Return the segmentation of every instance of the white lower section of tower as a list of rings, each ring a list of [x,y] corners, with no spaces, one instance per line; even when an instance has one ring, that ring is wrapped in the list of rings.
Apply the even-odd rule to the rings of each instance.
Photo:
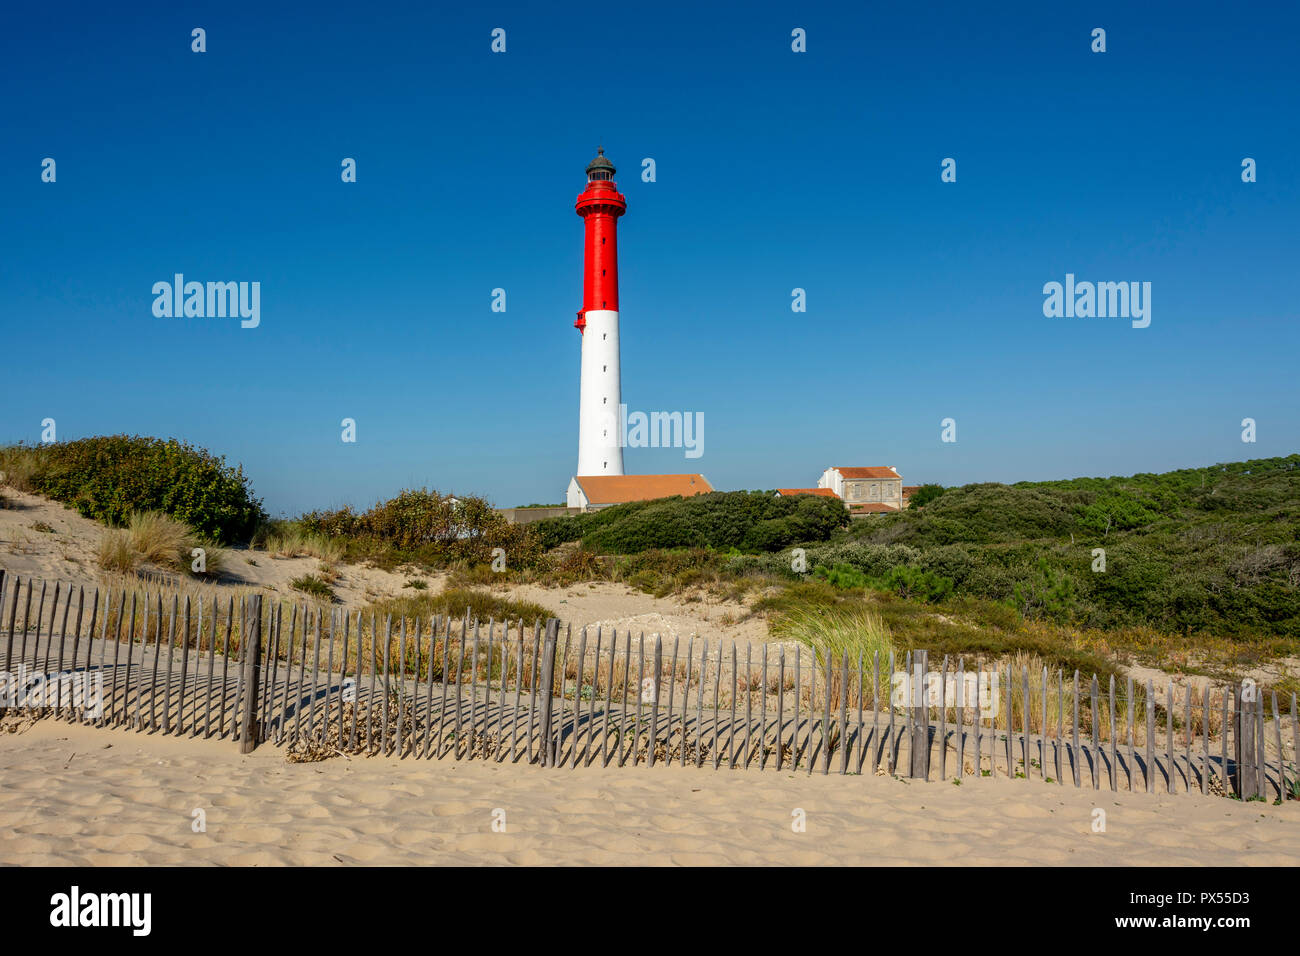
[[[582,334],[580,388],[579,450],[577,476],[624,475],[620,424],[621,384],[619,358],[619,312],[610,310],[590,310],[585,313],[586,327]]]

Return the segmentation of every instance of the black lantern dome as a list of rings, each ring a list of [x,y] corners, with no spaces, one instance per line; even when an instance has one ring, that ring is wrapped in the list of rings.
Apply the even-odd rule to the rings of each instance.
[[[616,168],[604,155],[603,146],[599,146],[597,157],[590,162],[586,168],[589,182],[596,181],[611,181],[616,173]]]

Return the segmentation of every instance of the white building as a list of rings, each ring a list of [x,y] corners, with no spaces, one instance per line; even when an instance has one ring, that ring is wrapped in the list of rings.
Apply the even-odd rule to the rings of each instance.
[[[854,514],[880,513],[901,510],[903,506],[902,479],[893,466],[833,466],[824,470],[817,487],[829,489],[842,499],[850,512]]]

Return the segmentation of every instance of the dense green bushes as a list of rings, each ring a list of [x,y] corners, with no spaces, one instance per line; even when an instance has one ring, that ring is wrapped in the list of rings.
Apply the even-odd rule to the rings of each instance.
[[[801,542],[824,541],[850,521],[840,500],[816,496],[779,497],[767,492],[715,492],[686,498],[678,497],[619,505],[592,513],[549,519],[535,525],[543,546],[549,548],[564,542],[580,540],[585,548],[612,554],[630,554],[654,548],[707,548],[770,552]]]
[[[306,532],[344,541],[347,559],[371,558],[386,563],[408,560],[439,566],[450,563],[487,564],[493,561],[495,548],[503,549],[507,567],[529,567],[541,557],[539,539],[528,526],[512,525],[481,497],[446,495],[427,489],[401,491],[397,496],[359,513],[350,508],[305,514],[296,523]]]
[[[190,526],[195,532],[228,543],[247,540],[265,515],[240,467],[227,467],[224,459],[182,442],[137,436],[112,435],[37,446],[11,446],[0,451],[0,464],[7,475],[19,476],[27,489],[73,506],[84,516],[121,526],[133,512],[160,511]]]
[[[910,495],[908,507],[919,509],[943,494],[944,487],[937,484],[925,484],[920,486]]]
[[[1175,632],[1203,631],[1300,637],[1300,455],[1154,475],[1006,485],[980,484],[948,489],[924,508],[857,522],[839,539],[807,548],[808,567],[854,568],[874,587],[894,576],[900,592],[907,590],[906,574],[927,573],[952,582],[954,593],[1002,602],[1025,616],[1106,628],[1148,625]],[[788,553],[731,560],[727,568],[735,574],[764,573],[794,578]]]

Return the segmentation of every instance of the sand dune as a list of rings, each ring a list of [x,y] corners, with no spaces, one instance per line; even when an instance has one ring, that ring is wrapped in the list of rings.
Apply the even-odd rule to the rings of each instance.
[[[536,602],[576,626],[599,625],[622,632],[659,634],[666,640],[694,636],[714,642],[723,639],[759,645],[767,640],[767,620],[750,616],[745,604],[716,598],[705,591],[659,598],[619,583],[601,581],[556,588],[514,583],[492,586],[506,597]],[[5,490],[9,506],[0,509],[0,565],[10,574],[88,587],[111,582],[121,586],[115,576],[107,576],[96,566],[96,551],[106,527],[44,496]],[[302,601],[303,594],[292,589],[290,582],[300,576],[320,573],[322,562],[312,557],[283,558],[259,551],[231,548],[221,582],[200,589],[223,600],[249,589]],[[337,606],[355,610],[376,600],[414,593],[405,586],[413,577],[427,581],[432,593],[445,589],[448,575],[405,566],[391,571],[362,564],[338,564],[333,586]]]
[[[774,865],[803,864],[1295,865],[1300,862],[1300,805],[1241,804],[1214,797],[1097,793],[1031,781],[983,780],[926,784],[879,777],[763,773],[656,766],[545,770],[532,766],[358,758],[289,765],[280,750],[267,746],[241,757],[231,742],[164,738],[43,721],[24,733],[0,735],[0,864],[210,864],[233,865],[470,864]],[[1106,812],[1106,833],[1092,832],[1094,807]],[[493,810],[505,810],[506,833],[493,832]],[[792,832],[795,810],[806,811],[806,832]],[[195,809],[205,812],[206,832],[194,832]]]

